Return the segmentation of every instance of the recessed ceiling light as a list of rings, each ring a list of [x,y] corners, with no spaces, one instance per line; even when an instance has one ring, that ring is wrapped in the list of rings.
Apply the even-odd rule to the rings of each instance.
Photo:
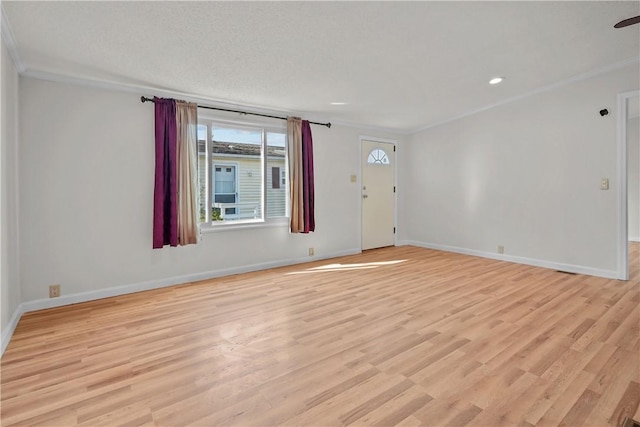
[[[330,105],[338,106],[342,105],[346,105],[348,103],[344,102],[331,102]]]
[[[503,77],[493,77],[489,82],[489,84],[493,85],[501,83],[504,79]]]

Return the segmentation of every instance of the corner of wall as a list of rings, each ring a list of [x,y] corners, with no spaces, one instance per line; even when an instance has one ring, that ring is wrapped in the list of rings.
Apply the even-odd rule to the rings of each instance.
[[[15,64],[14,54],[11,53],[11,47],[7,43],[13,40],[9,29],[5,27],[6,19],[2,10],[2,43],[0,43],[2,52],[1,77],[1,116],[2,128],[0,144],[0,233],[2,237],[0,241],[0,298],[2,302],[0,309],[0,328],[1,332],[0,355],[4,351],[22,314],[21,303],[22,298],[19,273],[18,208],[19,201],[18,180],[19,122],[19,66]]]
[[[20,304],[13,313],[7,325],[2,329],[0,341],[0,357],[3,355],[9,343],[18,324],[21,317],[24,312],[24,308],[23,304]]]
[[[0,18],[1,22],[0,29],[3,43],[6,47],[11,57],[14,66],[18,73],[25,71],[25,67],[19,55],[18,54],[17,47],[11,26],[8,21],[4,8],[4,4],[0,3]]]

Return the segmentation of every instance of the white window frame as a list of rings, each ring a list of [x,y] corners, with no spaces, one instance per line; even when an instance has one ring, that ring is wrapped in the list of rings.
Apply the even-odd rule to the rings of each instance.
[[[205,125],[207,130],[206,134],[205,155],[207,160],[205,163],[207,184],[204,193],[208,199],[204,201],[205,207],[205,221],[198,224],[202,232],[214,232],[227,230],[263,227],[284,227],[289,225],[289,191],[286,187],[285,204],[285,216],[277,217],[267,217],[267,175],[268,171],[267,160],[267,133],[280,133],[287,134],[286,125],[280,126],[257,122],[229,120],[207,115],[199,114],[198,119],[198,125]],[[238,163],[232,161],[214,160],[212,154],[212,127],[227,127],[241,130],[244,129],[253,131],[262,129],[262,146],[260,159],[262,175],[261,198],[261,218],[251,219],[235,219],[231,221],[211,221],[211,213],[213,206],[213,201],[215,165],[236,165],[236,179],[237,203],[240,198],[239,178],[240,168]],[[288,150],[285,142],[284,152],[285,151],[284,171],[288,171]]]

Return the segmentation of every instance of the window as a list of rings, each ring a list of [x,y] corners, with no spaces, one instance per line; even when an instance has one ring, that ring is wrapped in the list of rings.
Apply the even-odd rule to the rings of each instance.
[[[200,197],[200,222],[218,225],[229,223],[265,221],[265,218],[286,217],[286,181],[284,173],[286,166],[286,131],[284,127],[278,128],[240,124],[199,117],[198,134],[198,158]]]
[[[215,169],[214,178],[214,203],[228,203],[235,204],[237,195],[236,188],[236,184],[237,180],[236,175],[236,166],[231,166],[215,164],[214,169]]]
[[[213,210],[216,220],[228,219],[235,218],[238,213],[236,208],[237,198],[237,179],[236,175],[237,165],[225,165],[214,162],[213,193],[213,199],[214,203]]]
[[[280,168],[278,167],[272,167],[271,170],[272,170],[271,187],[273,189],[279,189],[280,187]]]
[[[286,184],[286,174],[284,168],[276,167],[271,167],[271,189],[284,189]]]
[[[267,208],[266,210],[268,218],[283,217],[287,216],[287,198],[286,183],[278,179],[286,169],[286,130],[284,129],[280,132],[267,132],[266,136],[267,140],[267,170],[271,170],[271,185],[267,187]],[[275,176],[274,170],[279,171]],[[274,178],[276,185],[274,187]]]
[[[379,164],[388,165],[390,162],[388,157],[385,151],[381,149],[377,148],[371,151],[368,157],[367,162],[369,164]]]

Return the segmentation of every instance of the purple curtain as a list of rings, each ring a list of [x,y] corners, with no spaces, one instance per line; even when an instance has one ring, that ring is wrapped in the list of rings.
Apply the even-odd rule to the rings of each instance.
[[[302,141],[302,158],[303,166],[302,170],[303,176],[303,200],[304,228],[303,233],[307,233],[315,231],[314,198],[314,177],[313,154],[313,143],[309,120],[303,120],[301,125]]]
[[[155,107],[155,152],[156,156],[155,169],[153,238],[153,248],[156,249],[168,244],[172,246],[178,246],[177,159],[176,101],[172,99],[156,98],[154,99]]]

